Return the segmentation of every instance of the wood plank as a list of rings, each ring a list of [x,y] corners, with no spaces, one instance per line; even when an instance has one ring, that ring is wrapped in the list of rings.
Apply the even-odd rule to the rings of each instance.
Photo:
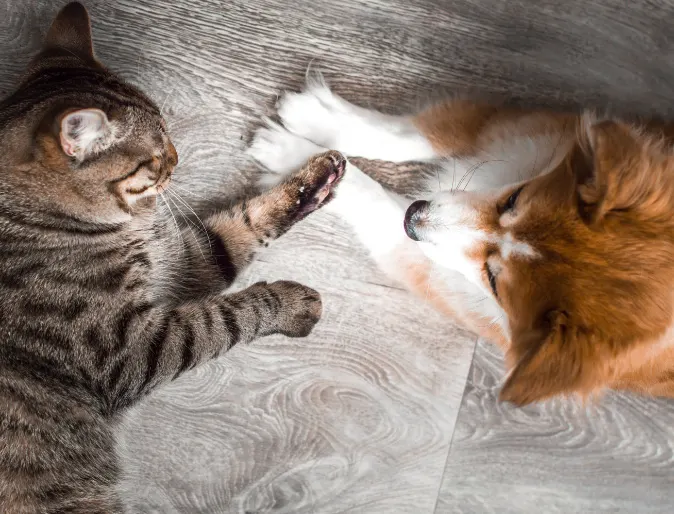
[[[674,400],[650,399],[624,394],[609,393],[600,401],[584,407],[578,401],[558,399],[520,409],[496,401],[503,379],[503,360],[498,349],[487,343],[479,341],[453,439],[436,513],[520,513],[524,512],[569,513],[670,513],[674,500]]]
[[[346,230],[330,215],[323,213],[297,227],[255,264],[240,285],[260,279],[294,278],[314,287],[324,295],[324,317],[310,337],[296,340],[273,336],[248,347],[234,349],[228,356],[184,377],[149,400],[127,423],[125,450],[129,474],[125,485],[135,512],[268,512],[295,513],[359,511],[364,512],[432,512],[474,345],[474,337],[456,330],[439,316],[381,277],[357,246],[339,246],[328,233],[316,240],[314,236],[328,226],[341,233]]]

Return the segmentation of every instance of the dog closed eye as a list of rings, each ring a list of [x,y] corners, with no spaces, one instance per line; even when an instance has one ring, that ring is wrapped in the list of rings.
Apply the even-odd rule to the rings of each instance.
[[[496,281],[496,276],[492,271],[488,263],[485,263],[485,272],[491,289],[495,297],[498,298],[497,286]]]
[[[503,214],[514,209],[518,198],[520,194],[524,188],[524,186],[521,186],[514,191],[507,199],[505,203],[498,208],[499,214]]]

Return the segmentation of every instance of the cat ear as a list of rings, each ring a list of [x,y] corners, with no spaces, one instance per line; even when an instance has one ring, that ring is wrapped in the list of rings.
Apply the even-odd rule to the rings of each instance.
[[[88,13],[85,7],[80,2],[72,2],[61,9],[54,20],[48,32],[44,42],[45,49],[50,48],[60,48],[87,60],[95,60],[94,54],[90,21]]]
[[[106,114],[102,110],[90,108],[78,110],[65,115],[61,121],[60,136],[61,147],[66,155],[74,157],[80,161],[90,155],[103,150],[111,145],[113,138],[113,131]]]

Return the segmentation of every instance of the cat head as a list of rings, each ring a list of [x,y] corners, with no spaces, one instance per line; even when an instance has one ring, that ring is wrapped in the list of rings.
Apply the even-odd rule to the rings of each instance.
[[[168,135],[166,125],[156,104],[141,92],[112,74],[95,58],[88,12],[80,3],[70,3],[59,12],[48,31],[42,49],[29,65],[24,78],[14,93],[0,104],[0,194],[2,209],[13,214],[47,219],[55,223],[64,219],[100,224],[119,223],[128,220],[142,208],[153,204],[154,197],[166,188],[177,162],[177,153]]]

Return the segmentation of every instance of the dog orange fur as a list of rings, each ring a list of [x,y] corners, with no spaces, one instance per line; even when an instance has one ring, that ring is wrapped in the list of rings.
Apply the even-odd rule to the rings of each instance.
[[[674,397],[674,157],[669,146],[674,126],[656,121],[629,123],[613,119],[598,121],[588,113],[577,115],[520,109],[453,100],[431,107],[412,117],[393,117],[356,107],[333,94],[324,84],[314,83],[302,94],[287,94],[281,101],[279,115],[286,128],[273,125],[259,131],[250,152],[273,172],[326,146],[352,156],[401,161],[418,159],[444,162],[445,190],[412,204],[386,191],[355,167],[351,165],[330,208],[351,224],[382,269],[455,320],[505,349],[509,373],[499,397],[521,405],[558,395],[575,393],[585,397],[610,388]],[[274,147],[276,163],[267,157]],[[297,156],[300,146],[307,155]]]
[[[563,161],[553,171],[528,181],[518,199],[518,208],[525,212],[508,230],[543,254],[541,259],[510,259],[501,263],[499,300],[510,321],[511,335],[506,354],[512,371],[501,392],[501,398],[523,404],[560,393],[579,392],[585,395],[604,387],[625,388],[645,393],[674,395],[674,340],[669,332],[673,310],[671,290],[674,282],[674,160],[662,143],[663,132],[648,126],[632,126],[609,120],[583,130],[581,117],[572,121],[578,126],[573,144]],[[468,141],[476,138],[474,122],[464,121],[463,131],[458,137],[454,126],[444,133],[443,127],[453,115],[446,105],[439,120],[437,107],[420,115],[416,122],[438,150],[451,155],[456,154],[451,145],[458,141],[458,151],[464,152]],[[486,205],[480,221],[493,233],[504,229],[499,226],[496,205]],[[545,113],[546,120],[536,130],[554,130],[570,119]],[[492,249],[488,244],[470,257],[485,260]],[[489,130],[479,112],[480,135]],[[492,110],[492,123],[502,122],[502,115]],[[473,324],[472,330],[489,337]],[[506,112],[511,122],[514,113]]]

